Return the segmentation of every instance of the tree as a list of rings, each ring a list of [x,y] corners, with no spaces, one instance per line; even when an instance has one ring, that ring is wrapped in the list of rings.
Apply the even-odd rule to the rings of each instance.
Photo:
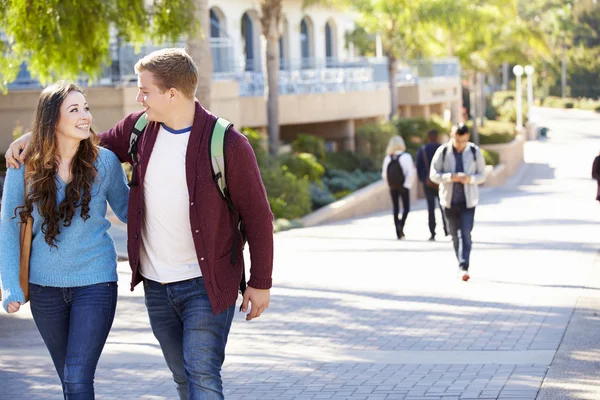
[[[182,35],[193,35],[196,30],[197,24],[194,18],[194,0],[165,0],[148,3],[143,0],[2,0],[0,4],[0,22],[5,36],[0,43],[0,87],[5,90],[8,83],[15,79],[22,63],[26,61],[32,77],[38,79],[44,84],[56,78],[78,79],[83,74],[92,80],[100,75],[102,68],[110,63],[109,45],[111,29],[115,30],[120,39],[138,45],[147,41],[176,43]]]
[[[266,40],[267,98],[266,104],[267,114],[267,126],[269,142],[269,150],[271,154],[278,155],[279,147],[280,128],[279,123],[279,80],[280,56],[279,39],[281,35],[279,27],[281,20],[282,0],[260,0],[262,32]]]
[[[201,28],[195,32],[191,31],[186,42],[189,54],[194,60],[198,67],[198,87],[196,96],[202,106],[208,109],[210,108],[211,98],[212,74],[213,70],[211,44],[210,43],[210,13],[208,5],[208,0],[193,0],[195,4],[195,17]]]
[[[396,79],[399,61],[415,58],[421,58],[427,54],[427,48],[425,38],[426,33],[423,29],[424,23],[427,19],[427,8],[422,6],[425,0],[304,0],[305,6],[317,4],[340,7],[350,7],[359,13],[358,24],[361,30],[368,35],[380,34],[384,54],[387,58],[390,93],[390,108],[388,116],[390,120],[396,116],[398,110],[397,83]]]

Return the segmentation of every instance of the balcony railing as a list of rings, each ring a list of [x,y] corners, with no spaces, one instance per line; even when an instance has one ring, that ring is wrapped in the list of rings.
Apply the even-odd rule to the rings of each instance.
[[[377,89],[388,85],[388,70],[386,58],[358,58],[341,60],[336,58],[326,59],[281,59],[279,75],[279,94],[291,94],[360,91]],[[261,71],[261,63],[254,60],[241,60],[233,56],[232,44],[230,38],[211,38],[211,45],[213,64],[213,80],[235,80],[239,82],[241,96],[264,96],[266,74]],[[142,57],[159,48],[155,46],[143,46],[138,54],[131,45],[119,45],[115,43],[111,48],[112,64],[104,69],[100,78],[93,86],[131,85],[137,82],[134,70],[135,63]],[[457,59],[421,60],[409,62],[398,68],[397,84],[416,84],[420,81],[427,81],[439,79],[456,78],[460,76],[460,66]],[[18,78],[8,86],[10,90],[40,88],[39,82],[31,77],[25,65],[22,65]],[[83,86],[87,86],[87,79],[82,79],[79,83]]]

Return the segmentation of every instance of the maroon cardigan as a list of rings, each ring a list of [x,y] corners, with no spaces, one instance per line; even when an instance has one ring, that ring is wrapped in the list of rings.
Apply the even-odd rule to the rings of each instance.
[[[190,201],[189,210],[193,240],[213,312],[217,314],[235,304],[244,265],[243,255],[238,256],[236,265],[229,264],[234,235],[233,218],[212,177],[209,155],[209,139],[217,118],[196,102],[196,110],[186,155],[186,175]],[[249,286],[259,289],[270,289],[272,284],[273,248],[273,218],[261,178],[254,152],[247,139],[232,127],[227,133],[225,142],[226,180],[232,200],[243,222],[249,246],[251,263]],[[139,258],[142,223],[144,215],[143,186],[146,170],[157,136],[160,124],[150,121],[138,143],[138,185],[131,188],[128,213],[128,255],[132,272],[131,291],[142,279],[139,270],[140,262]],[[99,135],[103,146],[113,151],[122,162],[133,162],[127,153],[131,130],[141,112],[129,115],[110,130]],[[241,241],[240,235],[235,235]]]

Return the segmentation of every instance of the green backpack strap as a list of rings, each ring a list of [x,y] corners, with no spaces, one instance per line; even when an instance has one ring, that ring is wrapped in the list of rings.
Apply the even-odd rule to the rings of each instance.
[[[148,123],[146,113],[142,113],[138,118],[130,134],[128,154],[132,160],[133,164],[132,165],[133,169],[130,181],[128,185],[132,187],[137,185],[137,171],[138,159],[137,155],[138,151],[138,143],[141,136],[144,130]]]
[[[241,235],[242,243],[245,243],[245,238],[243,226],[236,209],[230,197],[226,181],[225,148],[225,135],[227,131],[233,124],[224,118],[218,118],[212,132],[210,146],[210,155],[212,166],[213,179],[221,195],[226,202],[233,217],[234,229]],[[230,263],[233,265],[237,264],[237,259],[239,251],[239,244],[236,236],[232,243]],[[245,272],[243,269],[240,285],[240,291],[243,295],[246,288]]]
[[[232,123],[223,118],[218,118],[213,129],[211,139],[210,150],[213,173],[213,178],[223,198],[228,199],[229,195],[227,189],[225,170],[225,134],[232,125]]]

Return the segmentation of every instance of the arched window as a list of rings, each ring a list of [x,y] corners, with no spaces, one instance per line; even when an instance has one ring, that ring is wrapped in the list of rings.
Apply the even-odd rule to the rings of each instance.
[[[309,28],[309,24],[306,18],[303,18],[300,25],[301,54],[302,62],[302,68],[309,68],[312,62],[311,57],[311,47],[312,49],[311,37]]]
[[[245,71],[254,71],[255,54],[254,47],[254,31],[253,22],[247,12],[243,14],[241,27],[244,43],[245,67]]]
[[[337,54],[337,39],[335,22],[331,21],[326,22],[325,29],[325,49],[326,65],[329,67],[335,66],[336,62]]]
[[[215,9],[210,9],[210,24],[211,38],[216,38],[221,37],[221,23],[219,18],[217,14],[214,10]]]
[[[333,56],[333,45],[332,30],[331,26],[329,22],[328,21],[325,27],[325,35],[326,53],[326,57],[329,61]]]
[[[289,50],[289,41],[288,24],[287,19],[283,16],[282,21],[281,34],[279,40],[280,64],[280,69],[284,70],[289,68],[288,56]]]

